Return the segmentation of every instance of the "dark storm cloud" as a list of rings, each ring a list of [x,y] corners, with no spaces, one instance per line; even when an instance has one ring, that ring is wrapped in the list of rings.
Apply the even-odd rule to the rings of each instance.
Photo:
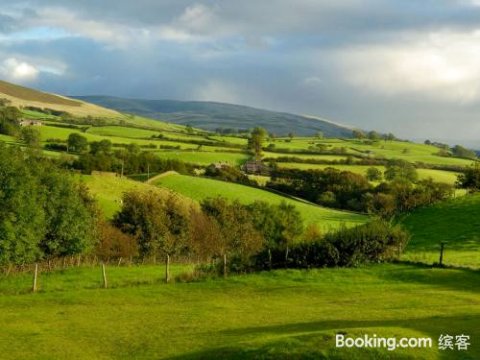
[[[452,1],[442,0],[354,0],[332,1],[304,0],[242,0],[138,0],[70,1],[60,0],[0,1],[0,75],[50,91],[74,95],[105,94],[144,98],[166,98],[216,100],[328,117],[356,126],[396,132],[402,136],[473,139],[478,128],[475,118],[480,96],[480,72],[477,65],[480,60],[480,2],[465,0]]]

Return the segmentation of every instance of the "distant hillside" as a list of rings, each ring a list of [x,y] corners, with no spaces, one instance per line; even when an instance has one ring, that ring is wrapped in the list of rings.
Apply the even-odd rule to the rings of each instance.
[[[22,107],[25,106],[32,106],[42,108],[47,108],[60,111],[64,111],[76,116],[93,116],[114,118],[123,117],[118,112],[113,110],[104,108],[100,106],[86,103],[77,99],[71,99],[63,96],[47,93],[29,88],[13,84],[0,80],[0,98],[2,98],[10,100],[14,106]]]
[[[149,117],[183,125],[189,124],[194,127],[210,130],[214,130],[218,128],[245,129],[261,126],[278,135],[285,135],[291,132],[298,136],[312,135],[321,130],[327,137],[351,137],[351,130],[340,125],[322,119],[279,112],[263,110],[244,106],[213,102],[158,100],[148,100],[128,99],[104,96],[85,96],[75,98],[119,111]]]

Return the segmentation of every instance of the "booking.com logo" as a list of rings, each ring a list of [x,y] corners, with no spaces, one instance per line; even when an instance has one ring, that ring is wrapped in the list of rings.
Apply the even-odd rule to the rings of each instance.
[[[375,333],[371,336],[367,334],[360,337],[348,337],[344,334],[336,334],[336,348],[385,348],[389,351],[393,351],[398,348],[433,348],[433,340],[429,337],[404,337],[400,338],[392,337],[378,337]],[[470,336],[462,334],[462,335],[451,336],[442,334],[439,338],[438,343],[439,350],[467,350],[469,345]]]

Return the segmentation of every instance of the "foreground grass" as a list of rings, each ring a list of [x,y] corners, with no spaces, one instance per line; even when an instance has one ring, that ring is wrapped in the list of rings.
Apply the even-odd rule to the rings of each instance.
[[[404,265],[377,265],[355,269],[331,269],[304,271],[286,270],[190,283],[162,284],[162,266],[124,267],[106,267],[112,289],[101,289],[101,273],[99,268],[75,268],[40,276],[40,292],[36,294],[25,293],[30,284],[30,276],[20,275],[0,278],[0,325],[2,329],[1,354],[4,359],[160,359],[226,358],[245,359],[253,358],[274,359],[308,358],[365,359],[447,359],[451,358],[476,359],[480,357],[479,337],[480,305],[480,273],[472,271],[422,268]],[[433,349],[404,349],[391,352],[384,350],[357,350],[335,349],[334,336],[340,332],[353,336],[371,335],[405,337],[403,336],[433,337]],[[441,334],[470,334],[473,343],[467,353],[437,351],[436,341]],[[18,294],[12,293],[12,289],[18,289]]]
[[[403,219],[403,223],[413,236],[404,256],[404,260],[432,263],[439,261],[440,242],[445,242],[444,264],[456,266],[467,266],[480,269],[480,220],[478,216],[480,209],[480,193],[446,201],[430,207],[419,209]]]
[[[354,213],[335,210],[322,207],[284,197],[264,190],[232,183],[197,177],[188,176],[176,174],[172,174],[161,178],[154,184],[172,190],[192,199],[199,201],[209,197],[223,196],[229,199],[237,199],[243,203],[248,204],[258,200],[278,204],[282,201],[286,201],[296,206],[306,223],[317,223],[322,230],[327,231],[332,228],[336,228],[343,223],[347,225],[357,225],[365,222],[369,219],[365,216]]]

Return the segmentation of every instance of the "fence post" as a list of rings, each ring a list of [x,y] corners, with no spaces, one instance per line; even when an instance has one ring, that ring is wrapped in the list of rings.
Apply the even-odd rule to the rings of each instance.
[[[103,286],[106,290],[108,287],[108,285],[106,271],[105,265],[106,264],[102,263],[103,282]]]
[[[38,264],[35,264],[34,273],[32,289],[33,290],[31,291],[35,293],[37,290],[37,285],[38,269]]]
[[[445,242],[441,242],[440,251],[439,266],[443,266],[443,258]]]

